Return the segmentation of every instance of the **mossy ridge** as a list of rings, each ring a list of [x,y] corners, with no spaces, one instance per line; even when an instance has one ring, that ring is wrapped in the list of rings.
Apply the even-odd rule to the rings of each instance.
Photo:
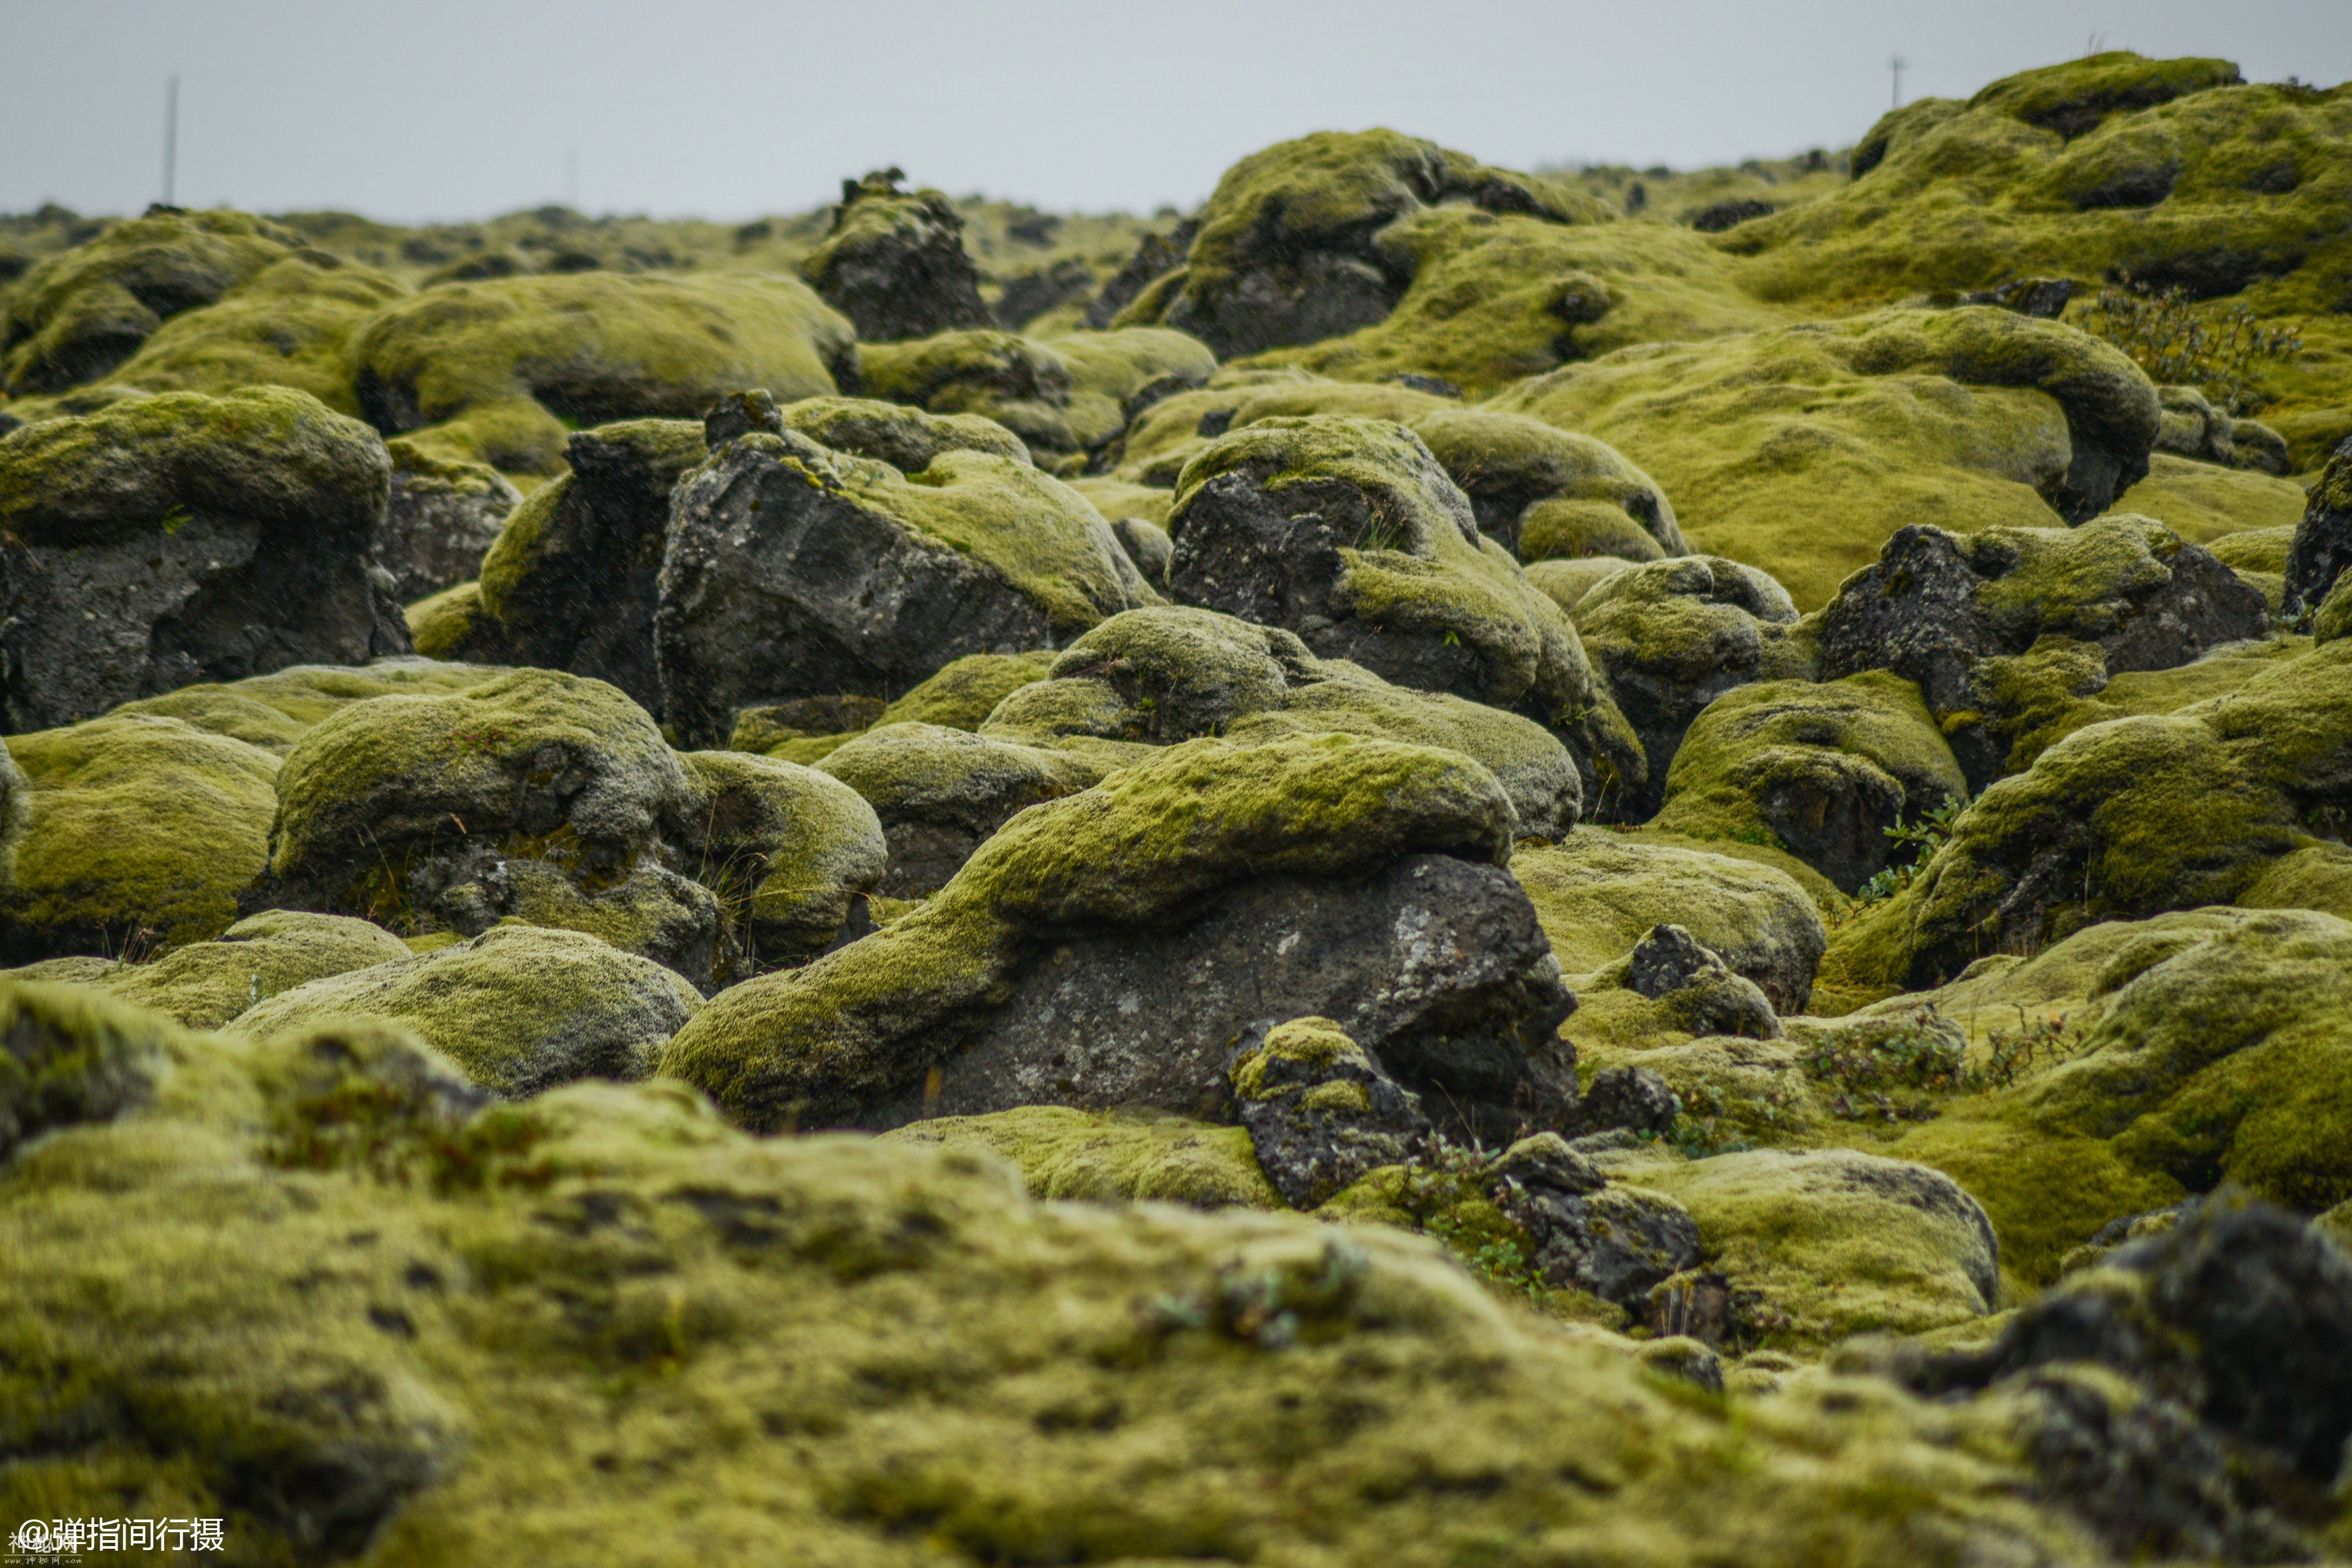
[[[587,272],[450,284],[387,307],[361,326],[352,342],[357,395],[367,418],[387,435],[407,435],[422,451],[543,476],[561,472],[566,423],[591,426],[645,417],[698,418],[726,392],[765,386],[782,400],[834,394],[853,350],[848,322],[796,279],[768,277],[668,278]]]
[[[2168,714],[2232,693],[2256,675],[2310,648],[2308,640],[2290,636],[2222,646],[2172,669],[2108,675],[2095,647],[2053,633],[2039,639],[2024,655],[1987,659],[1977,673],[1984,721],[2005,747],[2004,772],[2022,773],[2053,743],[2079,730],[2116,718]]]
[[[1046,678],[1060,656],[1049,650],[1020,654],[975,654],[952,661],[886,708],[877,723],[917,722],[978,731],[1000,703],[1015,690]]]
[[[2332,642],[2270,663],[2228,693],[2163,714],[2112,720],[2076,731],[2041,753],[2032,768],[1990,786],[1953,823],[1949,840],[1905,890],[1834,933],[1825,969],[1842,989],[1937,984],[1991,952],[2032,952],[2095,921],[2234,901],[2294,858],[2306,892],[2352,889],[2352,882],[2321,872],[2344,854],[2340,837],[2352,742],[2340,691],[2352,672],[2352,648]]]
[[[1531,721],[1456,697],[1398,687],[1348,661],[1316,658],[1292,633],[1194,607],[1164,606],[1128,612],[1106,621],[1055,657],[1044,679],[1010,691],[979,728],[982,735],[1071,753],[1105,771],[1130,760],[1121,753],[1212,734],[1245,745],[1293,735],[1340,732],[1457,751],[1492,771],[1512,801],[1518,834],[1554,835],[1573,826],[1581,810],[1581,785],[1572,760],[1557,739]]]
[[[273,909],[237,921],[215,940],[181,946],[152,963],[122,966],[96,983],[100,987],[134,1005],[153,1009],[192,1028],[220,1028],[266,999],[316,980],[409,957],[409,951],[399,937],[370,922],[346,917]]]
[[[1063,1106],[1035,1106],[990,1114],[920,1121],[882,1135],[883,1142],[977,1151],[1006,1160],[1018,1169],[1030,1194],[1037,1199],[1172,1203],[1192,1208],[1286,1210],[1288,1206],[1263,1173],[1245,1128],[1206,1124],[1166,1115],[1088,1111]]]
[[[265,868],[279,758],[267,750],[169,718],[123,714],[61,729],[9,736],[5,745],[29,787],[29,812],[5,893],[5,953],[12,963],[75,952],[152,952],[215,937],[237,920],[237,894]]]
[[[375,1020],[409,1029],[458,1065],[476,1087],[503,1097],[520,1098],[585,1075],[626,1079],[645,1077],[662,1041],[703,1005],[699,994],[672,971],[584,932],[503,924],[472,940],[425,954],[400,953],[375,964],[316,979],[256,1003],[236,1019],[236,1033],[254,1039],[313,1030],[333,1020]]]
[[[255,387],[215,396],[188,391],[125,399],[87,416],[36,422],[0,438],[0,527],[26,542],[67,544],[106,542],[154,531],[174,531],[200,512],[235,521],[366,532],[373,522],[365,501],[372,495],[379,513],[389,487],[390,459],[367,428],[293,388]]]
[[[318,722],[352,703],[386,695],[455,695],[509,673],[497,667],[443,661],[428,657],[376,659],[362,667],[295,665],[264,675],[227,683],[199,683],[119,706],[109,716],[142,715],[179,719],[196,729],[240,740],[282,757]]]
[[[1739,282],[1738,265],[1689,230],[1646,223],[1580,224],[1573,228],[1526,216],[1443,207],[1407,215],[1378,235],[1377,244],[1411,259],[1411,281],[1384,321],[1307,345],[1271,349],[1235,362],[1246,365],[1289,365],[1349,380],[1376,381],[1407,372],[1443,377],[1475,400],[1525,378],[1633,344],[1693,341],[1785,325],[1795,313],[1754,297]]]
[[[350,1026],[237,1050],[191,1038],[144,1111],[64,1127],[16,1162],[0,1220],[12,1258],[1,1321],[40,1337],[39,1378],[13,1390],[29,1421],[73,1407],[142,1411],[137,1431],[106,1426],[13,1473],[18,1490],[76,1517],[116,1508],[226,1516],[236,1539],[289,1551],[301,1520],[236,1479],[244,1458],[290,1466],[362,1453],[371,1484],[326,1501],[385,1561],[597,1560],[620,1531],[652,1563],[783,1549],[902,1556],[904,1521],[967,1554],[1333,1550],[1433,1565],[1465,1528],[1538,1529],[1550,1550],[1742,1554],[1764,1564],[1864,1563],[1895,1548],[1935,1560],[1964,1534],[2068,1563],[2096,1555],[2070,1527],[2025,1500],[2000,1410],[1929,1406],[1847,1381],[1730,1410],[1648,1374],[1612,1336],[1543,1326],[1498,1304],[1421,1240],[1283,1217],[1035,1204],[993,1159],[858,1139],[746,1139],[673,1086],[575,1085],[523,1104],[478,1109],[446,1061],[394,1031]],[[767,1479],[721,1511],[689,1505],[734,1476]],[[688,1480],[650,1457],[680,1445],[716,1456]],[[884,1362],[898,1373],[880,1395],[848,1393]],[[1559,1485],[1562,1452],[1591,1484]]]
[[[665,1050],[661,1071],[695,1084],[750,1126],[838,1121],[862,1100],[902,1089],[950,1048],[949,1020],[990,1002],[1040,934],[1058,930],[1140,924],[1163,916],[1239,875],[1343,875],[1417,849],[1500,863],[1513,816],[1491,773],[1456,753],[1328,734],[1244,747],[1205,739],[1170,748],[1087,791],[1025,811],[986,841],[949,884],[913,912],[801,970],[759,978],[725,992]]]
[[[987,329],[947,332],[898,343],[860,345],[862,385],[876,396],[919,406],[936,414],[984,416],[1015,433],[1034,452],[1049,458],[1092,452],[1118,436],[1128,423],[1128,402],[1149,387],[1180,389],[1201,384],[1217,369],[1214,357],[1194,338],[1163,328],[1133,327],[1109,331],[1080,331],[1045,341]]]
[[[2101,501],[2089,456],[2095,442],[2120,462],[2105,484],[2126,489],[2146,459],[2159,418],[2153,387],[2122,354],[2074,330],[1985,307],[1937,312],[1902,310],[1697,343],[1631,349],[1518,384],[1487,405],[1602,438],[1661,480],[1692,547],[1772,572],[1803,610],[1821,606],[1847,575],[1868,565],[1899,526],[1927,521],[1963,534],[1996,526],[2054,527],[2061,507]]]
[[[7,291],[0,337],[0,384],[10,396],[55,392],[101,377],[130,357],[169,318],[204,306],[297,249],[299,237],[271,222],[236,212],[165,210],[112,226],[77,248],[45,258]]]

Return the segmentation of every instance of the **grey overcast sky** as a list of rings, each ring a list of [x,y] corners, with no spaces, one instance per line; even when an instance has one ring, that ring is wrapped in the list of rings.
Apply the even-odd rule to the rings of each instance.
[[[737,218],[826,201],[841,177],[895,162],[921,183],[1079,211],[1194,205],[1236,156],[1307,131],[1388,124],[1511,166],[1570,161],[1697,165],[1851,143],[1889,103],[1891,56],[1906,59],[1904,96],[1966,96],[1991,78],[2079,55],[2090,45],[2234,58],[2249,79],[2335,83],[2352,76],[2352,0],[1187,0],[1147,6],[1111,0],[0,0],[0,212],[56,201],[89,213],[136,211],[159,194],[164,79],[182,75],[178,199],[271,211],[338,206],[395,221],[478,217],[562,198],[572,153],[583,210]]]

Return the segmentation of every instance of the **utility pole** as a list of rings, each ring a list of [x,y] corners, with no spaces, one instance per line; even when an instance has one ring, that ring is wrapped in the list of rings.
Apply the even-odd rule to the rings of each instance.
[[[1897,56],[1890,58],[1890,68],[1893,81],[1892,108],[1898,109],[1902,106],[1901,87],[1901,75],[1906,67],[1906,63]]]
[[[167,79],[166,120],[164,141],[162,205],[169,206],[174,203],[176,163],[176,139],[179,79],[177,73],[172,73]]]

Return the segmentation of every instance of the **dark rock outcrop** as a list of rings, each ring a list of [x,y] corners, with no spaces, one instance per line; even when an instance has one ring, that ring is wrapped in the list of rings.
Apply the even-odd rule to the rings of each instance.
[[[887,341],[922,337],[944,331],[992,325],[992,318],[978,291],[978,272],[962,244],[962,221],[945,195],[928,189],[903,193],[898,186],[904,174],[895,168],[843,182],[843,199],[834,209],[832,228],[823,244],[803,262],[803,276],[825,300],[850,318],[861,340]]]

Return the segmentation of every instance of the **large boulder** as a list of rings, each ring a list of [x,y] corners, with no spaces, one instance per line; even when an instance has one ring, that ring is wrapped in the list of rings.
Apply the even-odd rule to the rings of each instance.
[[[1560,1560],[1736,1561],[1763,1568],[1874,1560],[2089,1561],[2074,1524],[2031,1489],[2032,1471],[1971,1403],[1937,1407],[1856,1378],[1795,1378],[1778,1399],[1718,1404],[1656,1374],[1614,1335],[1533,1321],[1415,1237],[1288,1216],[1036,1203],[985,1153],[864,1139],[747,1137],[673,1085],[573,1083],[522,1103],[486,1103],[444,1057],[384,1025],[350,1024],[252,1044],[190,1035],[154,1016],[58,986],[0,987],[0,1023],[25,1073],[0,1075],[9,1179],[0,1186],[0,1321],[41,1355],[0,1361],[0,1396],[25,1429],[56,1435],[15,1460],[11,1482],[58,1517],[115,1517],[127,1492],[235,1522],[233,1539],[266,1560],[387,1555],[466,1567],[577,1553],[583,1517],[622,1521],[649,1564],[814,1554],[887,1563],[941,1549],[972,1559],[1199,1557],[1438,1560],[1472,1538],[1533,1542]]]
[[[2076,328],[1987,305],[1940,310],[1902,310],[1711,340],[1621,351],[1517,384],[1486,405],[1593,436],[1629,454],[1674,497],[1679,526],[1696,549],[1769,569],[1803,610],[1820,607],[1904,525],[1926,522],[1960,532],[2083,521],[2103,511],[2145,474],[2161,418],[2155,385],[2121,350]]]
[[[1487,214],[1520,214],[1555,224],[1593,219],[1602,210],[1593,199],[1545,182],[1479,163],[1467,156],[1383,129],[1360,133],[1322,132],[1260,151],[1227,170],[1202,211],[1183,267],[1153,282],[1120,318],[1163,321],[1202,340],[1223,360],[1278,345],[1310,343],[1381,321],[1402,296],[1415,268],[1411,252],[1382,242],[1381,231],[1402,217],[1442,204],[1459,204]]]
[[[351,344],[358,403],[365,417],[386,436],[408,436],[420,449],[440,458],[486,463],[507,472],[561,473],[570,429],[642,418],[696,418],[729,393],[762,386],[784,400],[830,395],[855,382],[855,342],[849,323],[797,279],[764,275],[667,276],[589,271],[488,279],[438,285],[384,309],[359,327]]]
[[[570,436],[565,447],[569,472],[539,489],[507,519],[480,564],[479,605],[495,626],[510,663],[564,670],[610,682],[649,710],[659,711],[662,693],[652,645],[656,588],[672,488],[706,456],[703,428],[696,421],[646,419],[616,423]],[[435,647],[429,650],[447,656],[467,650]]]
[[[1787,593],[1765,572],[1718,557],[1687,556],[1612,573],[1580,595],[1570,615],[1579,637],[1643,745],[1647,771],[1644,785],[1628,798],[1626,814],[1636,818],[1652,816],[1661,803],[1672,762],[1692,721],[1717,697],[1737,687],[1759,681],[1816,679],[1819,664],[1811,626],[1801,626]]]
[[[1384,421],[1315,415],[1271,419],[1221,437],[1187,464],[1170,520],[1171,594],[1176,599],[1295,632],[1318,657],[1351,660],[1400,685],[1455,695],[1525,715],[1561,736],[1584,775],[1584,797],[1597,808],[1632,795],[1645,777],[1639,747],[1558,605],[1529,584],[1511,554],[1481,534],[1469,501],[1411,430]]]
[[[1881,670],[1822,684],[1786,680],[1741,685],[1709,704],[1690,725],[1667,775],[1663,805],[1652,826],[1699,838],[1745,839],[1787,849],[1849,894],[1889,866],[1897,849],[1887,831],[1968,797],[1966,778],[1915,687]]]
[[[1832,679],[1874,668],[1890,669],[1916,685],[1950,739],[1975,790],[2001,775],[2009,745],[1980,716],[1995,704],[1980,668],[1988,658],[2024,655],[2044,637],[2061,637],[2098,652],[2103,674],[2164,669],[2189,663],[2217,646],[2267,635],[2270,615],[2262,595],[2214,556],[2150,519],[2114,515],[2069,530],[1997,529],[1962,537],[1928,526],[1907,526],[1889,540],[1876,563],[1846,582],[1820,618],[1818,637],[1822,673]]]
[[[741,709],[811,695],[896,696],[965,654],[1024,652],[1068,640],[1112,613],[1157,601],[1096,510],[1069,489],[1020,460],[967,448],[942,450],[917,475],[823,446],[796,430],[754,430],[724,443],[678,482],[661,566],[655,637],[666,720],[688,744],[724,744]]]
[[[993,324],[979,292],[979,273],[962,244],[962,221],[945,195],[928,188],[905,193],[898,189],[901,172],[893,169],[843,182],[841,202],[833,208],[830,231],[801,265],[802,276],[832,305],[848,317],[860,339],[876,342],[923,337],[939,331]]]
[[[86,416],[40,421],[0,437],[0,523],[15,541],[0,562],[8,617],[0,637],[0,719],[10,731],[41,729],[94,716],[117,703],[201,680],[232,679],[301,662],[354,664],[409,648],[400,608],[371,574],[369,552],[385,506],[391,462],[374,433],[295,391],[260,388],[218,397],[180,393],[128,400]]]
[[[237,1031],[254,1038],[315,1029],[335,1021],[381,1020],[407,1028],[457,1064],[475,1086],[505,1098],[522,1098],[583,1077],[631,1079],[646,1076],[663,1043],[702,1005],[699,994],[673,971],[584,933],[518,926],[497,927],[468,942],[311,981],[259,1002],[236,1019]]]
[[[295,251],[300,239],[277,224],[236,212],[158,209],[137,220],[114,226],[93,240],[34,265],[8,291],[0,321],[0,390],[12,396],[55,392],[104,376],[131,356],[169,319],[206,305]]]
[[[2044,751],[2029,770],[1994,784],[1950,824],[1950,838],[1902,892],[1841,928],[1826,963],[1848,983],[1866,987],[1937,985],[1987,953],[2047,944],[2097,921],[2137,918],[2208,904],[2296,905],[2352,912],[2352,858],[2331,829],[2352,809],[2352,646],[2338,640],[2271,665],[2228,694],[2163,715],[2120,719],[2083,728]]]
[[[324,719],[294,746],[279,776],[268,877],[249,900],[361,915],[409,935],[446,930],[474,937],[505,920],[585,931],[667,964],[707,988],[751,966],[822,950],[849,918],[852,895],[869,889],[882,871],[881,835],[870,810],[845,786],[790,763],[734,754],[682,758],[667,746],[649,717],[610,685],[554,672],[518,669],[453,694],[394,695],[354,702]]]
[[[1573,1114],[1573,1062],[1554,1030],[1573,1005],[1525,896],[1500,868],[1512,809],[1489,773],[1455,753],[1328,734],[1242,747],[1208,739],[1171,748],[1086,792],[1026,811],[1003,827],[922,908],[803,969],[745,983],[724,993],[667,1047],[662,1070],[704,1089],[747,1124],[900,1123],[926,1114],[967,1114],[1044,1102],[1097,1108],[1137,1104],[1212,1116],[1228,1102],[1226,1045],[1255,1018],[1329,1017],[1449,1126],[1486,1135]]]

